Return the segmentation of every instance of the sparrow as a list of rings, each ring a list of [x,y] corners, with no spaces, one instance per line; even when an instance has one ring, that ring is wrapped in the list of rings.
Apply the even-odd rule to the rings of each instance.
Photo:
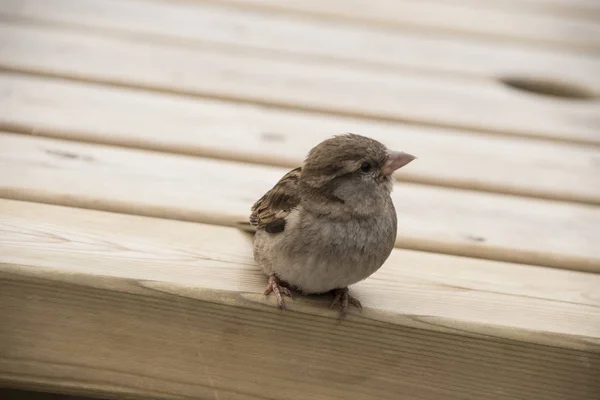
[[[251,207],[250,224],[256,228],[253,243],[253,257],[268,278],[265,295],[273,293],[280,309],[286,309],[283,295],[291,297],[290,288],[306,295],[332,293],[334,298],[331,307],[339,304],[339,319],[346,318],[349,303],[362,311],[361,302],[349,294],[349,286],[367,278],[379,269],[389,256],[395,244],[397,229],[397,215],[390,195],[393,187],[391,174],[415,159],[413,155],[402,152],[388,150],[382,143],[364,136],[350,133],[334,136],[325,140],[310,150],[302,166],[293,169],[286,174]]]

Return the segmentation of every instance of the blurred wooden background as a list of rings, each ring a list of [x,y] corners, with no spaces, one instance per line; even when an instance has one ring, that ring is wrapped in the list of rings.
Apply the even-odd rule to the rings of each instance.
[[[307,0],[0,0],[0,379],[0,386],[106,398],[209,399],[597,399],[600,386],[600,2],[593,0]],[[250,206],[289,169],[300,164],[309,149],[327,137],[344,132],[360,133],[420,158],[398,174],[393,196],[399,216],[398,246],[380,272],[351,288],[366,308],[339,325],[326,297],[295,297],[284,314],[262,293],[266,280],[252,259],[251,236],[235,228],[236,222],[247,220]]]

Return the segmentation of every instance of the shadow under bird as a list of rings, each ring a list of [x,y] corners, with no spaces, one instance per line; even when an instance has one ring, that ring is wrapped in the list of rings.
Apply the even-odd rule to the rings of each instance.
[[[397,229],[396,212],[390,195],[393,187],[392,173],[415,159],[413,155],[388,149],[378,141],[357,134],[344,134],[322,141],[310,151],[303,165],[285,174],[278,183],[258,200],[251,209],[250,224],[256,227],[253,245],[254,258],[269,279],[265,294],[274,293],[280,308],[286,308],[283,296],[291,296],[290,288],[305,294],[333,293],[334,297],[332,306],[339,305],[339,316],[342,320],[347,314],[349,304],[362,309],[361,303],[349,294],[348,286],[365,279],[378,270],[389,256],[395,244]]]

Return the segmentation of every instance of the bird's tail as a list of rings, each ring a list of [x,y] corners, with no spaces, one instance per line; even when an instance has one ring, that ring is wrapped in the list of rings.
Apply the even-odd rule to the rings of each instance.
[[[245,221],[239,221],[235,222],[234,226],[242,231],[254,234],[256,231],[256,227],[250,224],[249,222]]]

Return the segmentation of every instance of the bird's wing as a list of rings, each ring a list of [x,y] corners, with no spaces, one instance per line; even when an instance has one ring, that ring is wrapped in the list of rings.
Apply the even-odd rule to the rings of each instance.
[[[298,192],[298,183],[301,173],[301,166],[292,170],[282,177],[277,184],[257,201],[251,209],[252,212],[249,220],[251,225],[255,226],[259,229],[264,229],[270,233],[278,233],[283,231],[285,227],[285,218],[300,202],[300,198]]]

